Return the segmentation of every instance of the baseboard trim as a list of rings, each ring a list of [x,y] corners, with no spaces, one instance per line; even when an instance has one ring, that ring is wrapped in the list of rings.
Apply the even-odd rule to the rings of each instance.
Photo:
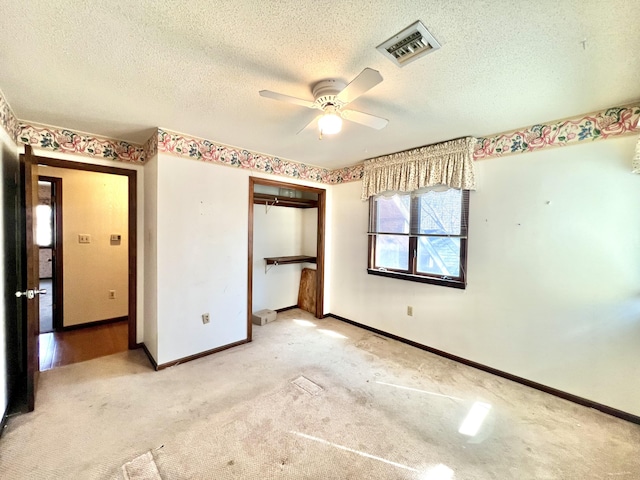
[[[279,313],[294,309],[299,308],[297,305],[293,305],[293,306],[286,307],[274,310],[278,313]]]
[[[246,339],[240,341],[229,344],[209,350],[196,354],[181,358],[173,361],[158,365],[155,365],[155,369],[158,371],[174,366],[201,358],[224,350],[245,344],[250,342],[252,340]]]
[[[439,350],[369,326],[365,325],[335,314],[329,313],[323,317],[329,317],[364,329],[437,355],[480,370],[555,396],[583,406],[595,409],[604,413],[636,424],[640,424],[640,417],[633,414],[616,409],[582,397],[559,390],[491,367]]]
[[[81,329],[104,325],[114,323],[125,321],[128,321],[128,316],[121,316],[123,317],[118,317],[97,321],[75,325],[68,326],[64,326],[58,331],[68,331]]]

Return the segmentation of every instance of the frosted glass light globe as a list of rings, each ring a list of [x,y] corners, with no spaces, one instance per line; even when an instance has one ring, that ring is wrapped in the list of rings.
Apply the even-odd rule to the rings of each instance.
[[[324,114],[319,120],[318,123],[320,130],[321,134],[335,134],[341,132],[342,122],[342,118],[338,115],[334,113]]]

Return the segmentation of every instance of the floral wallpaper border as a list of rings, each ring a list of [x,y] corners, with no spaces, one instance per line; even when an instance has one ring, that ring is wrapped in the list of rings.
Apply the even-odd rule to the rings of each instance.
[[[324,183],[332,183],[332,172],[326,169],[252,152],[239,148],[216,143],[208,140],[160,129],[158,129],[158,152],[172,154],[207,162],[253,170],[271,174]]]
[[[20,131],[18,137],[19,143],[35,146],[39,148],[66,153],[78,154],[92,157],[131,163],[145,163],[144,147],[124,141],[106,138],[77,132],[67,129],[62,129],[45,125],[20,123]]]
[[[0,125],[8,134],[12,140],[16,143],[18,143],[19,124],[18,120],[6,99],[0,90]]]
[[[158,139],[159,137],[157,128],[152,135],[143,146],[143,150],[144,154],[143,155],[144,161],[151,159],[155,155],[156,155],[158,151]]]
[[[614,107],[579,117],[536,125],[484,138],[477,138],[476,147],[474,153],[474,160],[480,160],[513,154],[530,152],[544,148],[569,145],[587,141],[601,140],[616,136],[640,132],[639,120],[640,116],[640,104],[626,106]]]
[[[142,145],[106,138],[45,125],[20,123],[0,90],[0,126],[18,143],[28,144],[44,149],[130,163],[142,164],[158,152],[167,153],[213,163],[260,171],[265,173],[328,184],[338,184],[362,180],[364,170],[363,163],[332,170],[304,164],[217,143],[208,140],[160,129]],[[491,136],[477,138],[474,161],[539,150],[545,148],[570,145],[640,132],[640,103],[610,108],[605,110],[569,119],[539,124]],[[638,160],[634,160],[634,172],[640,173]]]

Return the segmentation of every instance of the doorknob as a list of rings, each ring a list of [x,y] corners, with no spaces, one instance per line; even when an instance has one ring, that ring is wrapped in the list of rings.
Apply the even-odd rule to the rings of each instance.
[[[29,289],[23,292],[19,291],[15,293],[16,297],[21,298],[19,297],[26,296],[28,300],[29,299],[33,299],[36,295],[43,295],[47,293],[46,289],[37,290],[37,289]]]

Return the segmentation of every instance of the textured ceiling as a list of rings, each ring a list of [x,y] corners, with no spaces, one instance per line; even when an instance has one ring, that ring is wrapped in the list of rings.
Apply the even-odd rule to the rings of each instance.
[[[640,27],[640,2],[636,0],[448,1],[360,1],[284,0],[180,1],[106,0],[102,2],[3,0],[0,15],[0,86],[18,118],[143,143],[157,126],[264,153],[328,168],[350,165],[363,159],[467,135],[482,136],[539,122],[563,118],[640,99]],[[341,134],[319,140],[313,130],[295,134],[318,112],[260,97],[257,91],[266,89],[312,100],[310,85],[324,78],[351,80],[367,66],[380,71],[385,80],[349,106],[390,120],[381,132],[348,123]],[[418,19],[422,21],[443,47],[402,69],[395,66],[374,47]]]

